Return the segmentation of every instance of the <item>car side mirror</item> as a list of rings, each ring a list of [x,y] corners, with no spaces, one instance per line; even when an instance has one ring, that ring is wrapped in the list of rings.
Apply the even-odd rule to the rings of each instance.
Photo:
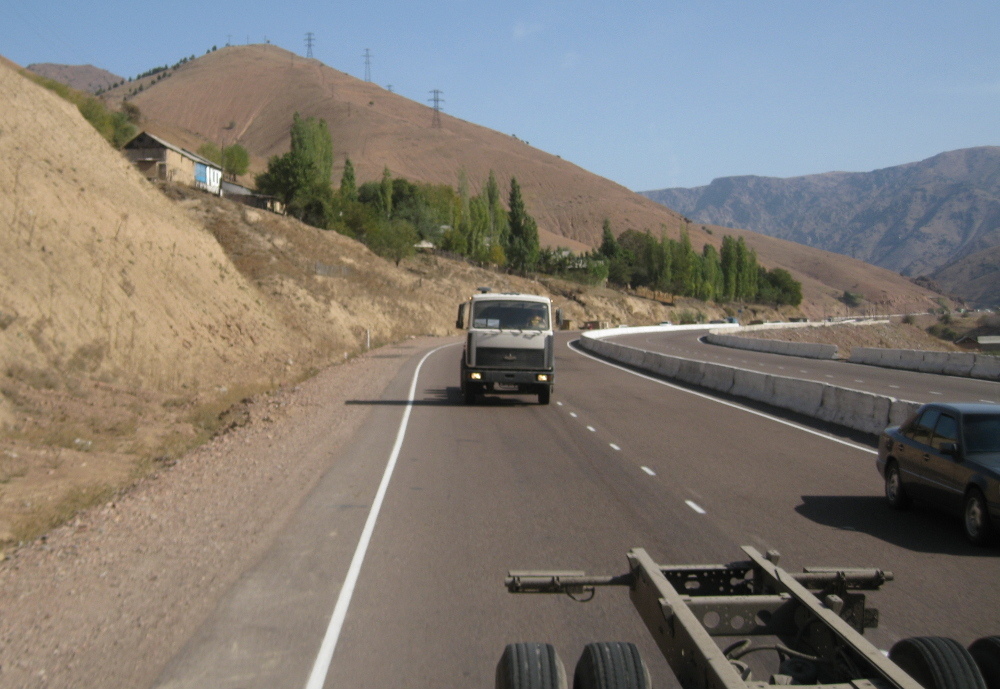
[[[957,459],[959,455],[958,446],[955,442],[946,442],[941,444],[940,451],[943,455],[953,457]]]

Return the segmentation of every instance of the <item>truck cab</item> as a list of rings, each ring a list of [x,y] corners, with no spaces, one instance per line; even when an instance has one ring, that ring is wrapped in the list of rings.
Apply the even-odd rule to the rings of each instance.
[[[536,394],[540,404],[549,404],[554,381],[554,345],[553,324],[561,319],[558,310],[554,312],[549,297],[526,294],[481,292],[459,306],[456,328],[466,330],[466,342],[461,361],[460,384],[464,402],[472,405],[481,394]]]

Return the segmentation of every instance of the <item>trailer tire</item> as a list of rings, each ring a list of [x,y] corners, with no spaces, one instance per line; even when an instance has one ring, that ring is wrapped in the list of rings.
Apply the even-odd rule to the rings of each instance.
[[[648,668],[642,659],[636,646],[630,642],[603,642],[587,644],[575,668],[573,689],[647,689],[651,686]]]
[[[522,642],[507,645],[496,669],[495,689],[567,689],[567,679],[564,666],[555,648],[550,644]]]
[[[889,658],[926,689],[988,689],[971,653],[954,639],[943,637],[914,637],[898,641],[889,652]]]
[[[885,472],[885,495],[888,503],[893,509],[900,510],[904,510],[908,508],[910,504],[910,499],[905,490],[902,480],[899,465],[896,461],[890,461]]]
[[[1000,689],[1000,636],[992,636],[978,639],[970,645],[969,650],[977,665],[988,689]]]

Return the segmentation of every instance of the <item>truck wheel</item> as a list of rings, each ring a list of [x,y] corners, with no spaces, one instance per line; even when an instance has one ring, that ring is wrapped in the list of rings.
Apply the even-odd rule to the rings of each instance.
[[[891,508],[898,510],[903,510],[909,507],[910,503],[909,497],[905,490],[902,481],[898,463],[891,460],[886,469],[885,478],[885,496]]]
[[[547,405],[550,403],[551,389],[546,389],[539,392],[538,395],[538,401],[540,405]]]
[[[651,686],[648,668],[642,659],[636,646],[629,642],[603,642],[587,644],[576,666],[574,676],[574,689],[647,689]]]
[[[971,653],[953,639],[942,637],[914,637],[898,641],[889,652],[889,658],[926,689],[986,689],[986,684]]]
[[[967,539],[974,545],[986,545],[992,538],[992,526],[985,497],[978,488],[972,487],[967,492],[964,500],[963,515],[964,527]]]
[[[978,638],[969,648],[970,653],[974,659],[985,681],[987,689],[1000,689],[1000,636]]]
[[[567,689],[567,680],[564,666],[555,649],[551,644],[533,643],[517,643],[507,645],[496,669],[495,689]]]
[[[475,402],[476,394],[474,389],[469,386],[465,386],[462,391],[464,404],[467,405],[473,405]]]

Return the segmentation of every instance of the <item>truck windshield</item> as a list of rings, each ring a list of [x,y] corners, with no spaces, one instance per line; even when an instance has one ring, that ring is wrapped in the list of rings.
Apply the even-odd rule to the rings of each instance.
[[[476,302],[473,307],[473,315],[472,320],[474,328],[496,329],[547,330],[549,326],[547,305],[543,303],[511,300],[491,300]]]

